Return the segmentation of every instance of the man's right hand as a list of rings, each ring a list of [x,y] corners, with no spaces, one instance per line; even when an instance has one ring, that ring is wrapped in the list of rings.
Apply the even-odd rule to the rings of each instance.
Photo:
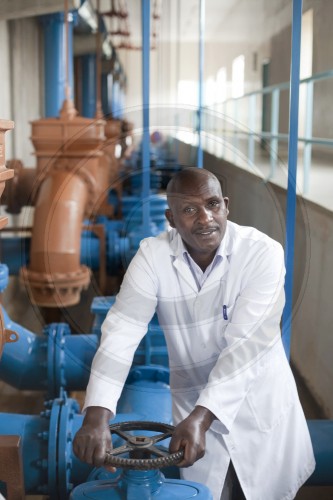
[[[93,406],[87,408],[82,426],[75,436],[73,443],[73,453],[82,461],[97,467],[103,466],[105,457],[107,451],[112,449],[112,444],[109,426],[109,421],[112,416],[110,410],[101,407]],[[114,468],[108,467],[109,470],[114,471]]]

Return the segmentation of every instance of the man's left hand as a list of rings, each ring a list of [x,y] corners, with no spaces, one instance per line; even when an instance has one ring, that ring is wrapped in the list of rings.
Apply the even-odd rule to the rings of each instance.
[[[170,453],[174,453],[184,448],[184,456],[181,462],[177,465],[180,467],[188,467],[194,464],[198,460],[204,456],[205,452],[205,434],[216,417],[210,410],[201,406],[196,406],[192,412],[181,422],[176,426],[169,446]]]

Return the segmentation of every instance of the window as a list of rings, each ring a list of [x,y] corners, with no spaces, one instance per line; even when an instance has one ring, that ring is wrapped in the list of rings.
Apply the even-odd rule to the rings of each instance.
[[[232,65],[232,97],[236,98],[244,95],[244,77],[245,59],[244,55],[240,55],[233,60]]]
[[[207,79],[205,86],[205,98],[204,105],[207,106],[212,106],[215,102],[215,91],[216,83],[213,77],[211,77]]]
[[[220,68],[217,74],[216,87],[216,101],[217,103],[221,103],[225,101],[227,97],[227,72],[225,67],[221,67],[223,68]]]
[[[198,95],[198,82],[191,80],[180,80],[178,84],[178,102],[179,106],[189,105],[197,107],[199,98]]]
[[[308,11],[304,12],[302,16],[301,39],[300,66],[300,80],[312,76],[313,48],[313,10],[309,9]],[[299,129],[298,133],[300,137],[303,137],[305,133],[306,106],[307,88],[305,84],[301,84],[299,90]],[[304,143],[300,143],[300,147],[304,147]]]

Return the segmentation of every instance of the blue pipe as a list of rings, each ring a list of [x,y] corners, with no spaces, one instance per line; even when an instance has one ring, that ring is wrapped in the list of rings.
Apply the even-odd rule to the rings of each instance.
[[[0,365],[0,379],[19,389],[40,390],[45,390],[50,398],[58,394],[61,388],[68,390],[84,390],[88,382],[91,364],[99,342],[98,336],[94,334],[76,335],[70,335],[69,325],[62,323],[48,325],[44,330],[44,335],[36,335],[10,319],[4,308],[3,311],[5,328],[18,332],[19,340],[13,349],[13,344],[5,344]]]
[[[197,161],[199,168],[203,168],[203,161],[202,138],[202,117],[203,95],[203,83],[204,61],[204,38],[205,16],[205,0],[200,0],[199,5],[200,3],[199,13],[200,17],[199,22],[199,96],[198,119],[198,148],[197,152],[198,156]]]
[[[8,284],[9,274],[9,270],[7,265],[5,264],[0,264],[0,293],[2,293],[6,288]]]
[[[79,414],[79,407],[76,401],[69,398],[64,393],[58,398],[45,403],[46,409],[37,415],[0,414],[0,423],[1,435],[21,435],[21,440],[25,490],[26,494],[49,495],[51,500],[62,500],[67,498],[73,486],[80,484],[86,481],[93,468],[89,465],[78,460],[72,453],[72,442],[76,433],[82,425],[83,416]],[[144,420],[144,416],[139,413],[135,413],[133,407],[130,414],[118,414],[111,423],[133,420]],[[4,494],[4,483],[0,482],[0,491]]]
[[[288,157],[288,186],[287,190],[286,227],[285,259],[286,263],[286,279],[285,283],[286,303],[283,314],[282,323],[282,337],[284,346],[288,359],[290,358],[291,324],[292,320],[293,294],[294,253],[296,213],[296,187],[298,144],[298,121],[299,99],[300,61],[301,28],[302,14],[302,0],[293,0],[292,36],[290,97],[289,132]]]
[[[169,366],[168,359],[168,353],[166,344],[164,334],[158,322],[156,313],[149,324],[147,333],[139,345],[134,357],[134,365],[159,365],[166,368]],[[101,331],[101,326],[109,310],[113,305],[115,301],[115,296],[108,296],[104,297],[95,297],[92,302],[91,311],[94,315],[94,320],[92,330],[93,333],[100,337]]]
[[[168,500],[175,499],[184,500],[194,498],[197,500],[213,500],[213,496],[206,486],[196,482],[172,479],[165,479],[164,475],[158,470],[124,470],[121,476],[110,480],[90,481],[75,488],[71,494],[70,500],[86,500],[87,498],[99,500],[120,500],[124,499],[131,500],[147,499],[152,500]]]
[[[89,54],[81,57],[81,65],[82,71],[81,75],[82,79],[82,114],[84,117],[91,118],[95,117],[96,109],[96,54]]]
[[[113,77],[111,73],[102,73],[101,77],[102,87],[101,92],[102,96],[102,104],[103,114],[106,116],[111,114],[112,112],[112,87]]]
[[[172,424],[172,409],[171,394],[169,384],[169,369],[157,366],[138,366],[132,368],[130,372],[117,406],[117,412],[127,414],[134,410],[142,415],[142,419],[148,421],[152,420]]]
[[[60,323],[48,325],[44,332],[48,338],[47,363],[48,374],[47,377],[49,397],[59,394],[61,387],[68,391],[83,390],[86,388],[89,379],[91,364],[99,344],[99,339],[97,335],[92,334],[72,335],[68,325]]]
[[[322,486],[333,485],[333,420],[308,420],[307,422],[309,429],[313,446],[316,463],[316,467],[314,472],[310,477],[306,483],[306,485],[313,486]]]
[[[65,97],[66,71],[65,29],[64,16],[63,12],[42,16],[40,19],[43,29],[44,37],[44,71],[45,89],[44,93],[45,97],[45,117],[58,117]],[[68,13],[68,63],[69,73],[68,75],[70,88],[73,89],[73,19],[74,21],[73,13]]]
[[[72,335],[69,326],[64,323],[55,323],[48,325],[44,328],[43,335],[36,335],[10,319],[7,312],[3,310],[5,328],[18,332],[19,340],[16,344],[6,343],[3,350],[0,366],[0,379],[21,390],[41,390],[47,392],[48,397],[55,397],[63,389],[70,391],[86,389],[89,378],[91,364],[99,344],[100,332],[100,327],[114,299],[108,300],[97,298],[92,305],[96,315],[94,326],[94,334]],[[168,355],[164,335],[156,320],[150,323],[147,334],[140,344],[134,356],[134,365],[150,364],[168,366]]]
[[[19,389],[27,389],[34,386],[37,390],[47,390],[47,339],[43,336],[38,336],[16,323],[11,321],[4,308],[2,308],[5,328],[17,332],[19,336],[19,341],[15,344],[5,344],[0,365],[0,378],[7,383]]]
[[[142,187],[142,199],[143,221],[143,234],[148,235],[150,234],[150,203],[149,199],[150,189],[150,138],[149,129],[150,125],[149,120],[149,99],[150,77],[150,0],[141,0],[142,14],[142,73],[143,119],[142,159],[142,174],[143,178]]]

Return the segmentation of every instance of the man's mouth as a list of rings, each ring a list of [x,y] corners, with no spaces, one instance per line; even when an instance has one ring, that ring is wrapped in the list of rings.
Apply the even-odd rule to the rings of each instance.
[[[217,231],[218,231],[218,228],[209,228],[205,229],[198,230],[194,233],[196,234],[204,236],[208,236],[211,235]]]

